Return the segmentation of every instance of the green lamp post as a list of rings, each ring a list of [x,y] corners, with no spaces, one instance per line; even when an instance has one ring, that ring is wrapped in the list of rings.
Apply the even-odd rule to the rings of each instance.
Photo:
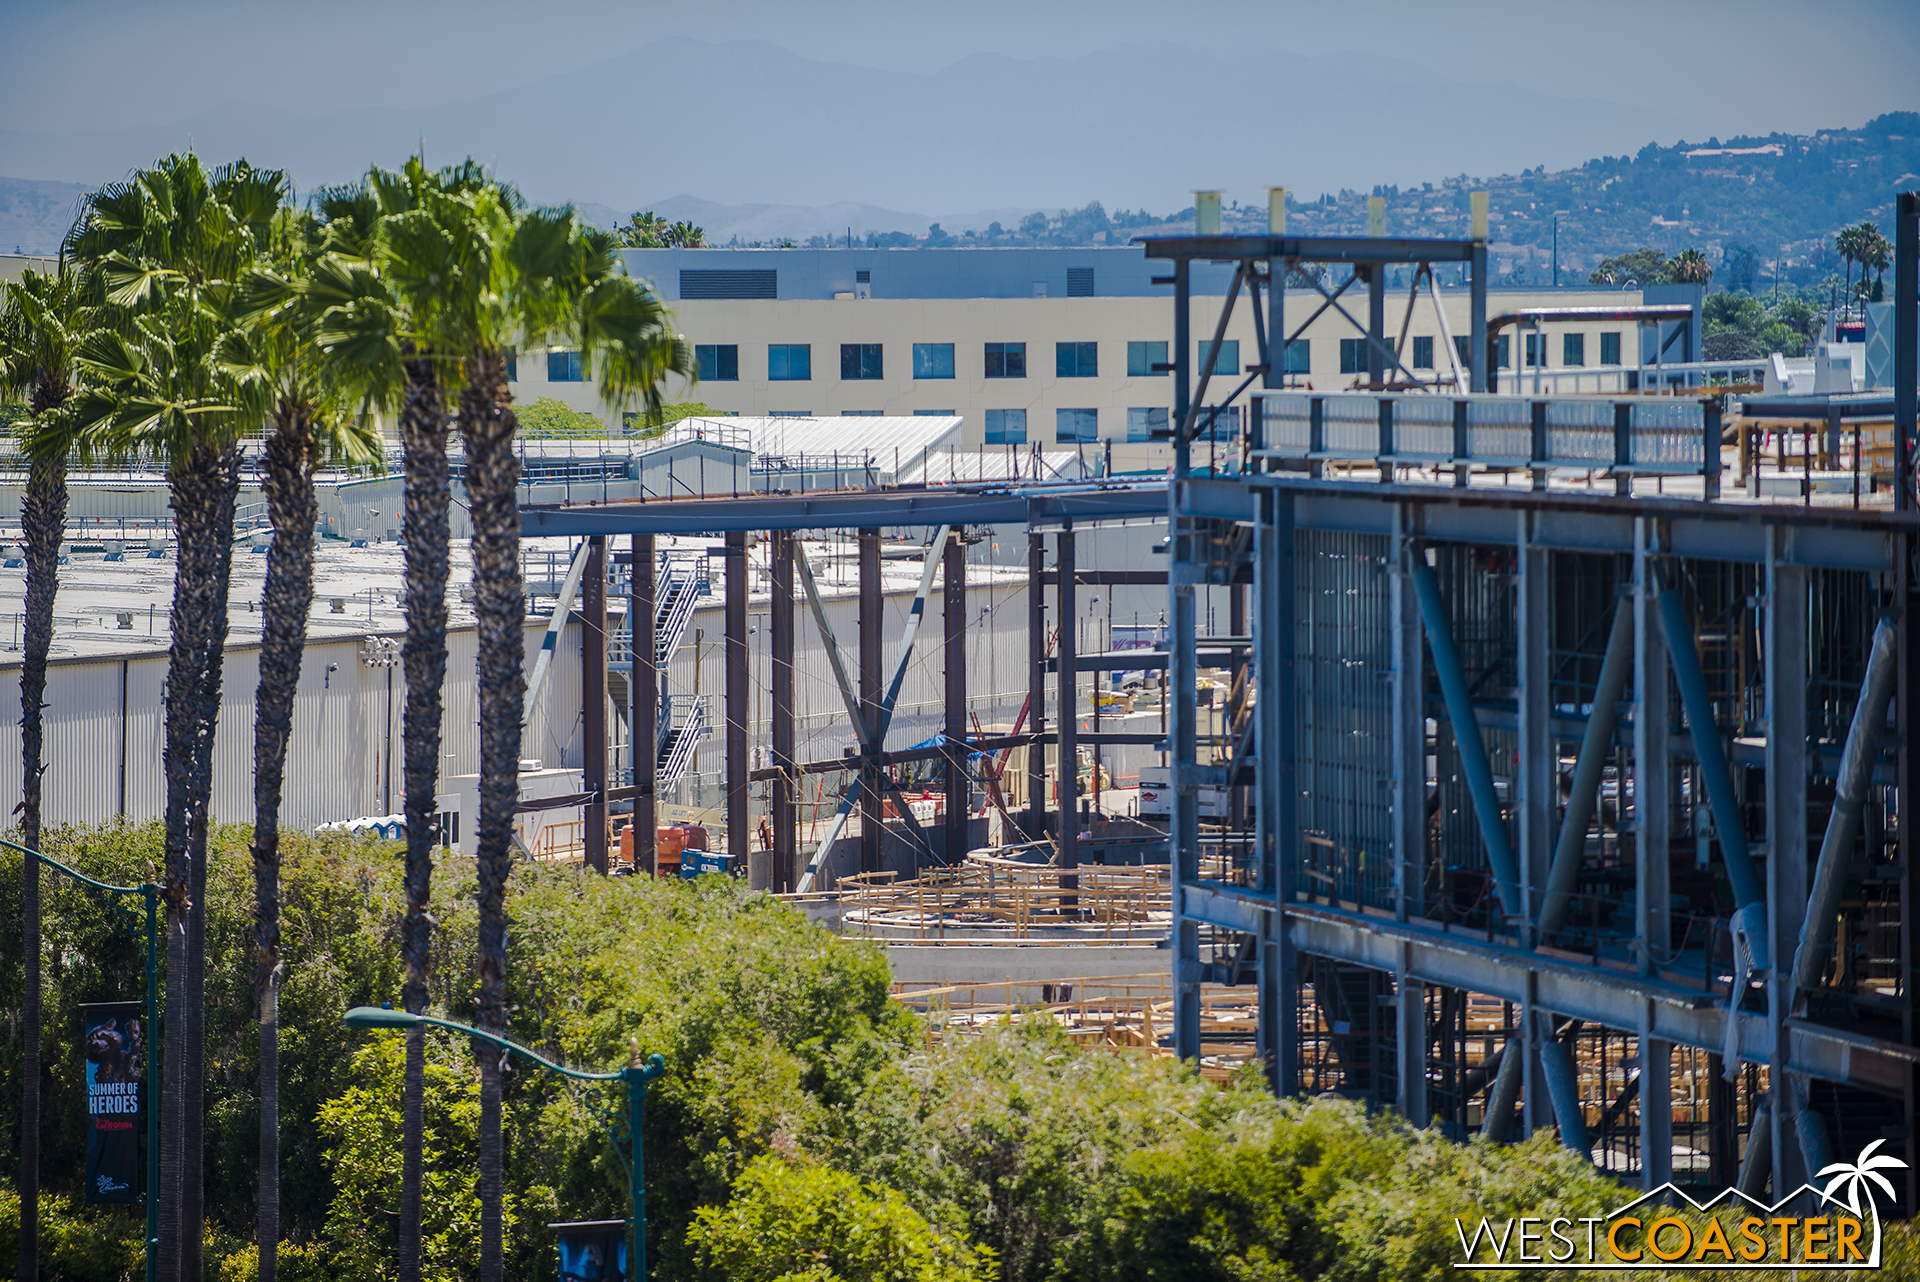
[[[635,1282],[646,1282],[647,1270],[644,1171],[641,1123],[647,1084],[664,1071],[664,1060],[658,1053],[650,1056],[645,1064],[636,1062],[612,1072],[585,1072],[560,1065],[511,1040],[466,1025],[432,1016],[382,1007],[359,1006],[346,1011],[342,1022],[353,1028],[406,1029],[418,1025],[430,1025],[486,1042],[564,1078],[595,1084],[624,1083],[627,1096],[626,1128],[628,1137],[627,1163],[630,1179],[630,1217],[633,1267],[630,1276]],[[618,1148],[619,1138],[614,1127],[609,1126],[609,1136]]]

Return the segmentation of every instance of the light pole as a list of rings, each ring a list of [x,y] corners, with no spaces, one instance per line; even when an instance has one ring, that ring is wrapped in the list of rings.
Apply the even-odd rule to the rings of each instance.
[[[359,1006],[346,1011],[342,1022],[353,1028],[409,1029],[419,1024],[442,1028],[495,1046],[562,1077],[598,1085],[619,1082],[626,1086],[627,1108],[624,1121],[628,1139],[627,1166],[630,1178],[631,1282],[644,1282],[647,1277],[645,1200],[641,1120],[647,1084],[664,1071],[664,1058],[656,1052],[641,1064],[637,1044],[631,1064],[611,1072],[585,1072],[560,1065],[511,1040],[466,1025],[432,1016],[381,1007]],[[609,1137],[619,1149],[618,1115],[612,1115],[608,1129]]]
[[[144,930],[146,952],[144,1009],[146,1046],[142,1052],[145,1082],[144,1109],[146,1123],[145,1254],[145,1282],[156,1282],[158,1275],[158,1189],[160,1181],[159,1096],[158,1061],[153,1040],[159,1027],[160,993],[158,974],[157,921],[161,887],[150,883],[129,887],[103,883],[39,852],[1,839],[0,846],[13,850],[98,893],[127,925]],[[138,915],[121,900],[139,896],[144,910]],[[23,1126],[39,1126],[39,1117],[23,1118]],[[27,947],[38,947],[38,941],[25,941]]]

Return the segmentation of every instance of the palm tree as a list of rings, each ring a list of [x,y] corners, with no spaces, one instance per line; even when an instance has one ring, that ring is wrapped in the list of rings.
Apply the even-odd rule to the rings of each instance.
[[[1863,279],[1860,292],[1876,302],[1883,296],[1883,273],[1892,263],[1893,246],[1872,222],[1862,223],[1861,258]],[[1870,269],[1875,273],[1874,286],[1870,295],[1865,286],[1865,272]]]
[[[362,186],[325,193],[320,203],[338,252],[320,272],[329,305],[320,343],[345,365],[367,402],[398,415],[403,451],[407,634],[402,655],[406,692],[403,720],[407,911],[402,932],[404,1009],[417,1014],[426,1008],[431,974],[431,885],[447,642],[450,476],[445,389],[446,283],[471,265],[458,252],[473,240],[456,241],[442,224],[450,195],[478,189],[486,179],[472,164],[431,173],[415,159],[400,173],[374,169]],[[416,1282],[420,1276],[425,1032],[417,1027],[408,1033],[403,1112],[403,1156],[399,1264],[401,1282]]]
[[[21,516],[27,563],[21,682],[22,801],[20,810],[23,845],[37,851],[41,834],[43,707],[59,558],[67,506],[66,467],[71,440],[65,408],[76,381],[75,357],[88,319],[74,270],[64,262],[51,274],[28,269],[5,289],[0,309],[0,395],[26,398],[30,414],[21,441],[30,463]],[[22,1134],[18,1181],[21,1204],[18,1247],[21,1277],[36,1277],[38,1269],[38,1170],[41,1004],[40,965],[40,865],[30,858],[23,865],[23,931],[26,989],[23,1014]]]
[[[268,265],[256,269],[244,284],[239,328],[222,336],[216,355],[236,385],[248,420],[264,418],[272,425],[263,450],[263,486],[273,533],[264,585],[254,748],[255,993],[260,1038],[260,1082],[257,1253],[260,1282],[275,1280],[279,1234],[278,1045],[280,806],[292,717],[313,593],[313,558],[318,506],[313,481],[316,459],[358,466],[376,459],[379,440],[358,417],[346,413],[316,340],[324,309],[307,288],[323,246],[315,218],[283,209],[273,223]]]
[[[1835,245],[1846,265],[1846,277],[1842,296],[1849,299],[1852,294],[1852,263],[1864,259],[1866,247],[1863,228],[1868,225],[1844,227],[1835,237]]]
[[[477,824],[479,1027],[494,1034],[506,1033],[506,882],[511,870],[511,828],[517,804],[523,706],[524,607],[519,569],[518,460],[513,449],[517,425],[507,381],[507,354],[512,343],[545,344],[561,337],[580,350],[584,376],[596,378],[609,405],[640,401],[652,420],[661,415],[660,385],[668,372],[691,373],[690,351],[656,297],[622,273],[615,236],[581,226],[571,210],[524,210],[512,189],[491,188],[460,197],[471,234],[485,252],[459,279],[458,322],[466,332],[459,420],[466,448],[466,488],[471,512],[481,738],[480,811]],[[500,1282],[503,1267],[499,1052],[477,1046],[481,1071],[480,1168],[482,1282]]]
[[[666,246],[668,242],[666,238],[669,225],[666,220],[649,210],[636,212],[631,216],[628,224],[617,229],[615,233],[624,247],[637,248],[658,248]]]
[[[198,1282],[203,1272],[204,978],[206,847],[214,733],[220,695],[242,433],[248,427],[217,349],[234,324],[236,290],[264,245],[287,189],[284,175],[239,162],[208,172],[194,155],[174,156],[92,195],[67,244],[99,283],[104,323],[83,343],[80,364],[88,383],[75,410],[75,431],[110,455],[165,462],[175,526],[176,565],[162,757],[168,785],[164,827],[169,1007],[165,1028],[162,1148],[160,1273],[163,1277]]]
[[[1690,248],[1683,251],[1672,260],[1669,266],[1667,279],[1675,283],[1694,283],[1705,285],[1710,281],[1713,273],[1709,260],[1698,248]]]
[[[685,221],[677,221],[665,230],[664,237],[667,245],[685,248],[699,248],[707,246],[704,229]]]

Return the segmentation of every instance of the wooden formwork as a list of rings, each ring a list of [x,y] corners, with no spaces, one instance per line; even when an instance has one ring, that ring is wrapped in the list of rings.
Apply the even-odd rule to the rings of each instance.
[[[924,1016],[928,1047],[955,1037],[1022,1020],[1051,1019],[1079,1045],[1162,1058],[1172,1057],[1171,1034],[1173,999],[1169,973],[1164,971],[1130,976],[1063,978],[1052,983],[1012,981],[951,985],[896,983],[895,997]],[[1236,1069],[1255,1059],[1256,993],[1252,987],[1206,986],[1201,995],[1202,1076],[1223,1083]]]
[[[1156,937],[1166,932],[1170,918],[1170,882],[1166,866],[1082,866],[1072,870],[973,853],[962,864],[926,871],[919,877],[902,879],[892,872],[861,873],[839,879],[838,886],[846,931],[867,937],[924,940],[988,937],[1029,940],[1038,932],[1067,932],[1087,941]]]

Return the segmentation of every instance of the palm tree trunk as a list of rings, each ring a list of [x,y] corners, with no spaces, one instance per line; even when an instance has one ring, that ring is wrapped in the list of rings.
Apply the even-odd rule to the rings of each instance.
[[[253,868],[255,889],[255,995],[259,1004],[260,1073],[257,1248],[259,1282],[276,1282],[279,1231],[278,1062],[277,990],[280,966],[279,815],[295,693],[298,686],[313,590],[314,531],[317,518],[311,428],[306,405],[282,403],[266,447],[264,484],[274,536],[269,552],[262,608],[263,626],[256,705]]]
[[[505,360],[496,352],[477,348],[468,360],[459,414],[466,452],[465,480],[473,528],[472,549],[477,642],[481,757],[476,859],[478,916],[479,1028],[502,1036],[506,1033],[505,947],[508,924],[504,893],[511,868],[510,842],[517,801],[524,690],[524,607],[519,563],[518,460],[512,448],[517,427],[507,390]],[[490,1046],[475,1045],[481,1071],[480,1167],[481,1231],[481,1282],[503,1282],[503,1153],[499,1052]]]
[[[163,761],[168,787],[165,839],[170,928],[169,942],[166,1109],[175,1110],[172,1177],[163,1196],[175,1200],[171,1251],[166,1247],[168,1210],[163,1200],[163,1255],[172,1254],[180,1282],[200,1282],[203,1272],[204,1176],[204,982],[206,847],[213,741],[220,696],[239,451],[200,444],[171,471],[169,479],[176,532],[176,581],[169,621],[172,635],[167,683]],[[163,1114],[163,1164],[169,1120]]]
[[[54,602],[58,584],[58,559],[67,505],[65,456],[33,464],[21,510],[27,565],[21,684],[22,801],[21,810],[22,843],[30,850],[40,850],[43,759],[43,706]],[[25,1282],[39,1277],[38,1225],[41,1020],[42,1016],[40,899],[42,870],[36,859],[23,860],[23,934],[25,991],[23,1005],[22,1128],[17,1184],[20,1200],[18,1276]],[[67,385],[43,379],[36,389],[32,410],[37,415],[59,407],[67,399]]]
[[[445,407],[433,365],[423,358],[407,362],[407,391],[400,424],[403,448],[407,634],[402,655],[406,687],[404,719],[407,908],[401,939],[406,971],[402,1006],[411,1013],[422,1013],[428,1001],[433,920],[430,914],[432,861],[436,841],[450,841],[450,834],[434,833],[442,719],[442,693],[447,661],[447,604],[450,490]],[[424,1030],[418,1027],[408,1031],[405,1076],[399,1274],[400,1282],[419,1282],[421,1266],[424,1062]]]

